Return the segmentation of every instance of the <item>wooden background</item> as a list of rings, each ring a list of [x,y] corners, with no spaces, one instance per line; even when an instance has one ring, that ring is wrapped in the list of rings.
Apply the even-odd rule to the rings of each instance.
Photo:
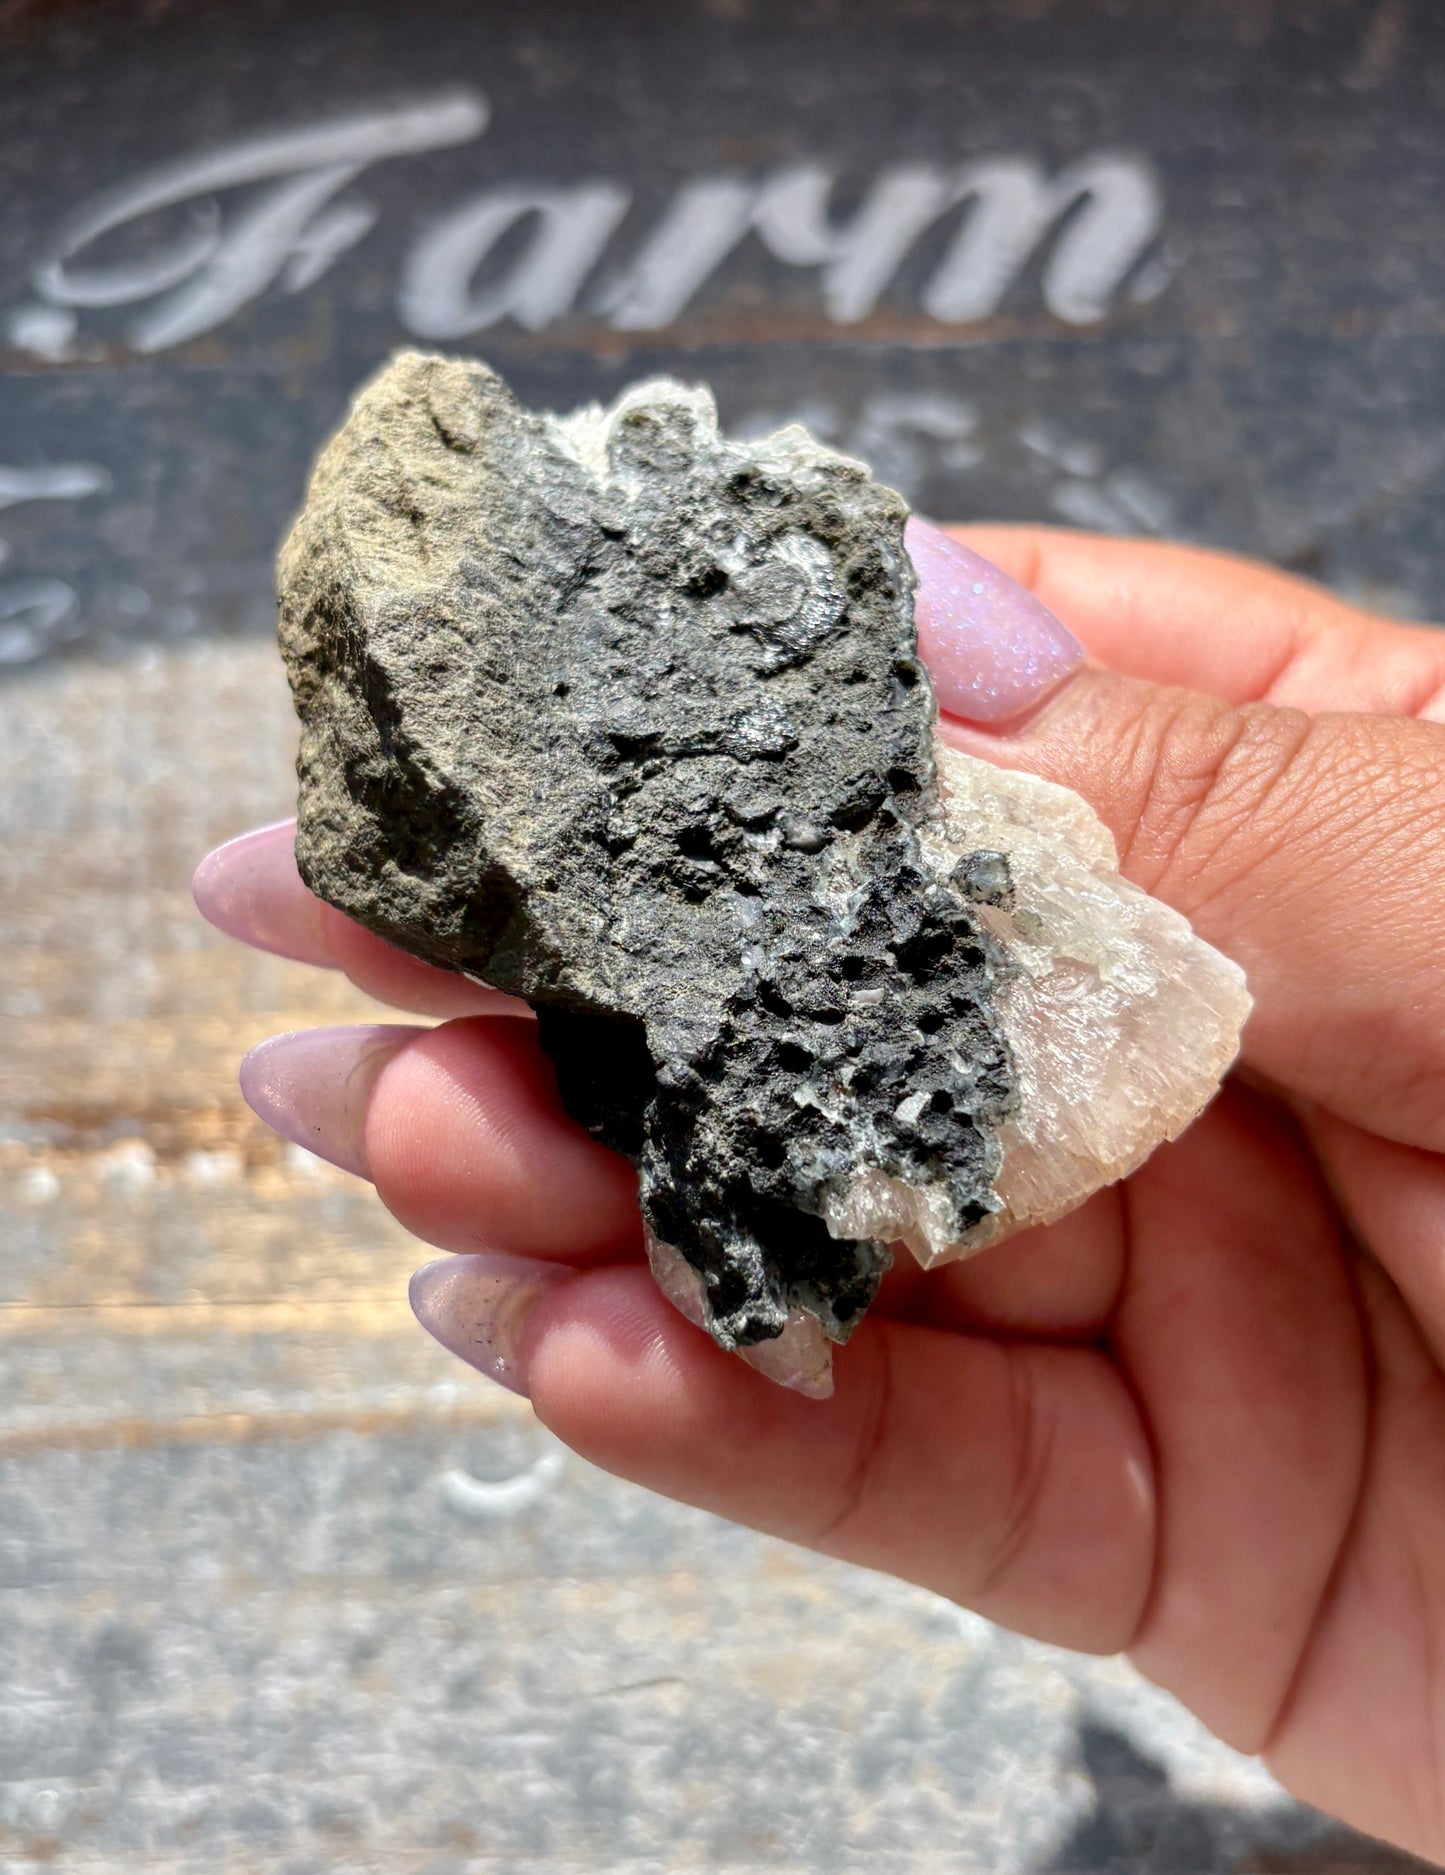
[[[208,844],[289,810],[292,729],[268,626],[271,546],[348,385],[409,331],[395,297],[416,240],[442,216],[502,189],[608,181],[631,192],[615,265],[625,266],[682,188],[804,161],[832,166],[846,205],[897,164],[1027,157],[1048,174],[1112,149],[1154,180],[1160,218],[1097,319],[1070,322],[1048,280],[1069,203],[984,318],[948,324],[920,310],[941,238],[858,325],[832,315],[818,273],[742,243],[665,331],[626,332],[592,283],[548,324],[505,319],[473,335],[533,396],[569,402],[661,365],[714,379],[734,420],[804,410],[935,509],[1185,531],[1274,555],[1408,613],[1441,599],[1441,36],[1426,6],[1383,4],[715,4],[138,7],[98,3],[0,11],[0,327],[8,345],[0,392],[0,1026],[0,1867],[178,1875],[422,1872],[1359,1870],[1399,1859],[1302,1811],[1116,1663],[1088,1663],[1016,1641],[924,1594],[749,1536],[606,1479],[556,1449],[520,1404],[453,1364],[413,1328],[403,1290],[419,1255],[360,1185],[271,1138],[235,1093],[239,1054],[276,1029],[369,1013],[344,984],[225,944],[194,917],[186,879]],[[118,300],[115,271],[207,229],[230,240],[261,182],[159,208],[60,262],[110,274],[111,304],[70,305],[44,270],[109,199],[166,164],[440,92],[487,96],[492,122],[472,143],[376,164],[330,199],[375,211],[366,231],[269,280],[203,333],[157,348],[143,324],[166,298]]]

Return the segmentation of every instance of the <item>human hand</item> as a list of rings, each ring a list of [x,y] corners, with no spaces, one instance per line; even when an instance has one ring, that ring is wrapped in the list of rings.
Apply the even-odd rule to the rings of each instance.
[[[918,530],[921,637],[943,707],[1003,720],[993,731],[944,717],[944,733],[967,750],[1077,788],[1114,830],[1126,875],[1188,915],[1200,934],[1245,965],[1256,1001],[1238,1076],[1186,1136],[1069,1217],[928,1276],[901,1262],[837,1364],[837,1393],[823,1406],[772,1387],[673,1313],[643,1264],[632,1172],[565,1117],[526,1012],[506,998],[403,957],[306,894],[291,860],[289,824],[233,843],[202,864],[196,890],[205,914],[246,942],[344,971],[379,999],[446,1020],[439,1026],[321,1031],[262,1044],[242,1071],[248,1099],[277,1130],[373,1181],[386,1206],[419,1237],[460,1255],[426,1266],[412,1286],[421,1319],[448,1347],[531,1399],[541,1421],[595,1464],[743,1523],[921,1583],[1022,1631],[1086,1651],[1124,1651],[1235,1747],[1263,1754],[1287,1788],[1356,1825],[1443,1860],[1445,1853],[1445,1029],[1445,636],[1386,623],[1267,570],[1201,552],[990,527],[966,537],[1067,621],[1091,659],[1016,592]]]

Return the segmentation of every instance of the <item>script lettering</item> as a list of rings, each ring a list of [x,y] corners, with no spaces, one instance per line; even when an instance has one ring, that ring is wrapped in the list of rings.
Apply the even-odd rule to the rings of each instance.
[[[801,166],[776,178],[756,205],[755,226],[764,243],[777,258],[793,265],[820,267],[823,303],[833,320],[848,324],[867,317],[917,239],[956,198],[945,174],[930,166],[897,167],[881,175],[844,229],[830,219],[828,204],[835,179],[822,167]]]
[[[660,223],[637,253],[622,281],[601,301],[600,308],[615,330],[655,330],[671,325],[753,225],[760,195],[759,187],[732,177],[699,178],[682,186]]]
[[[599,258],[630,205],[631,192],[613,184],[603,183],[565,188],[505,188],[481,196],[446,217],[420,239],[406,262],[398,300],[398,314],[405,327],[418,337],[441,340],[457,338],[485,328],[509,316],[526,329],[539,330],[567,315],[585,278]],[[484,290],[472,289],[477,272],[503,236],[530,217],[536,222],[525,251],[501,281]]]
[[[962,230],[922,294],[923,309],[946,323],[970,323],[995,313],[1009,285],[1055,225],[1073,209],[1078,211],[1063,225],[1043,275],[1042,292],[1049,311],[1071,324],[1090,324],[1104,317],[1120,284],[1162,227],[1162,201],[1150,167],[1131,154],[1102,154],[1077,162],[1050,180],[1035,162],[1020,158],[1004,158],[972,165],[957,179],[956,199],[970,204]]]
[[[459,91],[403,108],[359,114],[311,129],[256,136],[201,156],[174,162],[109,192],[76,217],[34,275],[34,286],[51,304],[72,307],[111,307],[164,296],[131,327],[131,343],[142,352],[157,351],[216,328],[289,269],[285,285],[296,291],[314,282],[340,253],[370,228],[373,212],[361,205],[327,204],[365,168],[378,160],[460,144],[480,135],[489,117],[486,102],[473,93]],[[192,204],[191,227],[160,252],[139,260],[86,270],[72,263],[90,245],[158,211]],[[223,192],[265,181],[273,185],[228,223],[213,197]]]
[[[396,307],[401,326],[423,340],[454,340],[509,321],[534,333],[580,314],[624,332],[657,332],[677,323],[749,239],[782,265],[813,271],[826,317],[843,327],[868,319],[930,231],[943,252],[916,295],[918,308],[941,323],[967,326],[994,316],[1034,259],[1044,305],[1056,318],[1081,327],[1104,319],[1124,288],[1140,302],[1168,282],[1167,245],[1147,258],[1163,227],[1163,202],[1153,167],[1138,153],[1102,150],[1052,172],[1027,155],[1005,154],[958,165],[899,163],[881,169],[847,212],[834,208],[838,174],[820,163],[800,162],[756,178],[720,173],[686,178],[633,244],[623,227],[636,212],[633,187],[608,177],[584,182],[500,181],[429,220],[404,255]],[[375,209],[347,191],[371,163],[466,144],[487,129],[490,106],[478,93],[456,90],[392,109],[365,111],[305,129],[259,134],[157,168],[104,193],[80,210],[33,273],[38,302],[11,308],[3,322],[11,343],[57,362],[85,355],[75,310],[137,306],[127,336],[141,353],[159,352],[219,327],[270,288],[293,294],[309,288],[374,226]]]
[[[919,164],[883,171],[847,222],[837,222],[828,211],[835,177],[819,165],[798,165],[756,185],[720,175],[685,184],[599,309],[620,330],[657,330],[673,323],[750,232],[784,264],[819,269],[824,308],[838,324],[866,319],[923,233],[950,211],[962,209],[962,226],[920,295],[923,310],[945,323],[969,324],[992,316],[1032,255],[1055,237],[1043,271],[1042,293],[1049,311],[1070,324],[1091,324],[1103,318],[1122,283],[1162,229],[1162,199],[1150,165],[1135,155],[1103,153],[1084,159],[1052,177],[1028,157],[1000,157],[953,170]]]

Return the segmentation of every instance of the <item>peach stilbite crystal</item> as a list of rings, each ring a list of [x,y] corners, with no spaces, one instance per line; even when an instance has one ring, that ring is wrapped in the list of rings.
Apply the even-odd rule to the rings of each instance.
[[[1086,802],[1067,788],[960,753],[940,739],[937,748],[940,815],[921,834],[926,859],[945,878],[963,855],[985,850],[1003,855],[1011,883],[1009,903],[981,908],[1017,968],[999,995],[1001,1016],[1017,1079],[1017,1108],[1001,1127],[1003,1162],[993,1186],[1001,1208],[960,1239],[949,1235],[946,1202],[936,1187],[909,1187],[875,1169],[863,1169],[825,1195],[825,1222],[838,1238],[871,1236],[903,1243],[927,1269],[976,1252],[1020,1229],[1060,1219],[1098,1189],[1132,1173],[1158,1145],[1180,1134],[1208,1104],[1236,1055],[1251,1002],[1242,969],[1194,934],[1185,917],[1121,877],[1113,837]]]

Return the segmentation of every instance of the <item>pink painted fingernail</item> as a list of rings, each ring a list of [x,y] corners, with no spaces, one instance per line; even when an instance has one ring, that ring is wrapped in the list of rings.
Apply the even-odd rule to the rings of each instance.
[[[502,1254],[480,1253],[445,1257],[417,1269],[409,1285],[409,1302],[421,1326],[451,1353],[514,1393],[527,1397],[527,1376],[519,1352],[524,1326],[538,1298],[577,1273],[568,1265]]]
[[[1086,661],[1083,648],[1068,630],[1029,591],[972,550],[915,516],[907,524],[905,539],[920,581],[914,608],[921,657],[928,668],[941,710],[981,726],[1007,723],[1043,700]]]
[[[301,881],[294,857],[295,819],[275,823],[238,836],[212,851],[198,865],[191,885],[197,908],[209,923],[242,943],[301,962],[331,967],[333,962],[325,935],[325,908]]]
[[[419,1026],[377,1024],[323,1028],[284,1033],[262,1042],[244,1057],[239,1075],[242,1094],[257,1116],[282,1137],[361,1178],[370,1177],[364,1139],[367,1105],[379,1074],[405,1044],[428,1031]]]

